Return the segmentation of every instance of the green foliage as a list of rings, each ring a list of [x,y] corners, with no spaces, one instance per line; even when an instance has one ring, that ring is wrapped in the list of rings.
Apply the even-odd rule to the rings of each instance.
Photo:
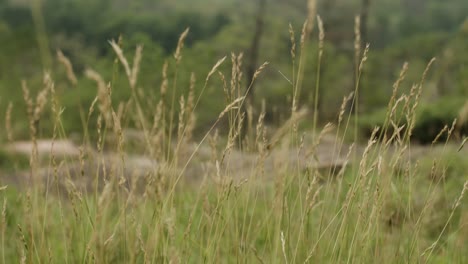
[[[71,60],[79,82],[76,92],[67,81],[62,66],[56,63],[49,69],[41,69],[37,38],[29,7],[12,1],[0,2],[0,32],[2,39],[0,54],[0,110],[5,110],[9,101],[14,103],[15,120],[24,120],[24,113],[19,113],[22,105],[21,80],[25,79],[34,87],[41,82],[44,70],[54,73],[57,87],[65,97],[66,130],[77,131],[81,118],[75,109],[81,104],[84,108],[89,107],[96,94],[95,85],[84,78],[83,73],[90,66],[104,77],[105,81],[119,83],[112,96],[115,106],[126,100],[129,93],[126,84],[113,79],[122,75],[122,68],[115,76],[113,62],[115,56],[107,41],[123,37],[122,46],[127,57],[132,58],[136,45],[144,45],[144,54],[139,76],[138,87],[157,96],[161,81],[161,72],[164,61],[171,61],[180,33],[189,26],[190,32],[185,42],[185,59],[181,65],[176,86],[177,97],[188,90],[190,76],[193,71],[197,79],[196,91],[200,92],[204,78],[216,61],[232,52],[244,54],[243,69],[248,62],[255,18],[255,3],[238,0],[227,1],[199,0],[187,4],[183,1],[142,1],[43,0],[42,10],[52,58],[58,48]],[[468,6],[464,0],[455,0],[449,4],[435,0],[425,1],[408,0],[401,2],[389,0],[372,1],[369,17],[369,40],[371,47],[360,81],[359,109],[364,114],[373,112],[385,105],[402,63],[407,60],[410,65],[405,87],[409,88],[409,83],[417,83],[428,61],[433,57],[438,57],[434,69],[427,77],[431,92],[423,95],[425,99],[441,96],[467,96],[467,69],[468,53],[466,49],[466,27],[461,26]],[[317,77],[317,31],[312,31],[311,40],[305,47],[304,76],[301,89],[300,104],[313,108],[315,86],[319,80],[319,119],[325,121],[336,118],[342,99],[354,89],[353,18],[359,11],[360,1],[337,0],[328,2],[319,2],[318,11],[325,24],[325,48],[320,68],[320,81]],[[301,25],[306,14],[303,1],[296,0],[291,2],[273,1],[268,3],[257,66],[266,61],[271,62],[255,83],[255,95],[254,108],[260,109],[263,99],[267,102],[269,120],[279,120],[290,110],[293,75],[297,73],[299,60],[295,62],[294,74],[290,52],[291,45],[288,30],[288,22],[294,27],[296,43],[296,55],[301,56],[300,43]],[[206,90],[210,96],[201,99],[199,120],[201,124],[209,124],[223,107],[223,102],[213,99],[223,95],[219,77],[215,73]],[[27,124],[18,124],[18,128],[26,128]]]
[[[0,150],[0,167],[2,170],[10,173],[15,171],[16,170],[25,169],[29,167],[29,160],[26,156],[18,154],[12,154],[7,152],[3,150]]]
[[[455,119],[458,118],[460,110],[466,101],[466,99],[461,97],[455,98],[451,97],[447,97],[441,99],[437,102],[421,106],[420,112],[417,117],[418,121],[416,123],[413,134],[415,139],[416,139],[423,143],[431,143],[446,125],[450,128]],[[463,134],[468,134],[468,124],[461,124],[462,126],[459,132]],[[446,137],[447,133],[444,133],[441,138],[442,142]]]
[[[432,103],[423,102],[416,110],[416,119],[412,133],[412,139],[424,144],[431,143],[436,137],[443,130],[445,126],[451,127],[454,120],[458,118],[461,109],[467,100],[461,97],[444,97]],[[360,116],[360,125],[366,135],[370,135],[374,128],[375,127],[380,127],[383,131],[388,112],[388,108],[382,108],[371,114]],[[409,109],[402,104],[399,104],[395,109],[392,119],[397,126],[405,126],[405,131],[408,126],[408,115]],[[458,133],[464,134],[468,134],[468,124],[459,124]],[[448,137],[446,132],[439,137],[439,142],[442,142]],[[387,136],[391,136],[394,131],[392,126],[389,127]]]
[[[166,16],[158,16],[148,10],[138,10],[141,8],[134,8],[123,6],[119,8],[110,1],[106,0],[92,1],[85,0],[79,1],[71,1],[47,0],[43,9],[46,19],[47,27],[52,34],[62,33],[69,37],[73,37],[79,35],[83,37],[86,45],[96,47],[101,55],[108,54],[109,49],[107,43],[108,40],[115,39],[120,35],[131,38],[135,34],[145,33],[151,40],[163,47],[166,53],[172,52],[178,39],[179,35],[185,28],[190,27],[193,34],[187,39],[187,46],[201,39],[207,39],[216,34],[220,29],[229,23],[229,18],[221,13],[211,16],[204,16],[202,17],[195,12],[178,12],[174,10],[164,14]],[[134,12],[140,12],[136,17]],[[157,6],[150,9],[157,9]]]

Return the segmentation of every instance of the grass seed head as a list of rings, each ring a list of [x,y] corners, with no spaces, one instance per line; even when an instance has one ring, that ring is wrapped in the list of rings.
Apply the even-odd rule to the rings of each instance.
[[[65,56],[61,50],[57,50],[57,58],[58,60],[65,68],[67,78],[73,86],[76,86],[77,84],[77,79],[75,74],[73,68],[71,61]]]
[[[175,60],[176,58],[176,63],[179,64],[182,58],[182,54],[181,53],[184,46],[184,42],[189,32],[189,28],[187,28],[180,36],[178,42],[174,56]]]

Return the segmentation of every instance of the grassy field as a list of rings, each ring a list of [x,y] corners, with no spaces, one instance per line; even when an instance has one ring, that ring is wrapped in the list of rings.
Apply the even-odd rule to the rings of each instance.
[[[328,125],[319,124],[314,109],[301,109],[299,103],[301,80],[304,74],[301,47],[297,47],[298,58],[293,70],[290,116],[279,128],[270,128],[264,123],[265,113],[251,111],[243,84],[239,56],[231,55],[232,71],[226,74],[218,70],[221,65],[228,64],[229,58],[220,59],[206,76],[205,86],[214,78],[220,78],[224,84],[226,107],[204,134],[194,136],[198,105],[205,89],[198,95],[191,86],[188,93],[176,98],[177,68],[183,54],[184,32],[180,38],[174,57],[175,74],[169,78],[164,67],[160,98],[152,98],[138,89],[138,75],[143,48],[138,47],[131,62],[126,57],[117,42],[110,43],[116,55],[114,79],[107,81],[90,69],[85,74],[96,83],[98,92],[93,104],[72,110],[81,112],[83,134],[76,139],[80,147],[77,155],[58,156],[52,143],[49,155],[40,155],[37,147],[42,113],[49,112],[53,142],[71,138],[63,128],[61,97],[56,93],[52,76],[45,73],[43,89],[36,95],[32,95],[25,81],[23,91],[29,118],[29,131],[33,148],[29,157],[13,156],[5,151],[1,156],[3,166],[0,199],[2,203],[0,257],[2,263],[297,263],[468,263],[468,207],[465,193],[468,188],[466,149],[455,122],[439,132],[443,142],[435,138],[433,144],[422,149],[410,141],[425,77],[433,61],[408,93],[399,95],[398,89],[407,72],[405,66],[395,82],[383,126],[376,128],[368,139],[361,140],[356,123],[360,116],[351,114],[358,108],[360,70],[366,63],[368,49],[356,51],[358,66],[354,93],[343,99],[340,115]],[[126,76],[132,95],[114,109],[111,95],[118,75]],[[140,153],[155,162],[137,177],[130,169],[129,153]],[[325,137],[334,139],[328,150],[331,158],[327,165],[312,165],[319,145]],[[274,153],[285,149],[294,150],[298,157],[304,153],[307,159],[297,159],[293,162],[277,159],[266,168],[266,160]],[[251,162],[244,176],[231,167],[233,153],[248,154]],[[70,62],[62,53],[57,56],[64,66],[71,85],[77,85]],[[203,165],[197,180],[187,179],[186,170],[197,161]],[[126,134],[130,125],[140,132],[139,144],[132,145]],[[5,144],[13,143],[12,121],[7,111]],[[205,161],[196,160],[196,154],[203,149],[211,153]],[[264,63],[256,72],[254,81],[268,65]],[[301,39],[306,40],[309,25],[305,24]],[[105,158],[110,152],[116,157],[112,163]],[[394,114],[397,107],[402,107],[402,114]],[[90,124],[97,129],[89,132]],[[415,155],[417,149],[424,154]],[[317,80],[317,96],[320,85]]]

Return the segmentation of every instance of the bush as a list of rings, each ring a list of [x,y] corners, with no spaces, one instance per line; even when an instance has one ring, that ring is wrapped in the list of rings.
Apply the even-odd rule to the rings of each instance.
[[[416,119],[412,133],[412,139],[422,144],[428,144],[432,142],[446,125],[450,127],[455,119],[458,118],[460,110],[463,106],[466,100],[467,99],[461,97],[447,96],[448,97],[443,97],[433,103],[425,102],[420,105],[416,111]],[[360,124],[361,130],[366,136],[370,135],[375,127],[383,127],[388,111],[386,107],[373,113],[361,117]],[[395,110],[395,114],[392,120],[400,126],[405,125],[405,130],[408,126],[407,120],[405,116],[406,112],[402,105]],[[466,134],[468,131],[468,125],[466,122],[457,128],[460,134]],[[393,130],[390,125],[386,131],[388,138],[393,134]],[[440,140],[447,140],[447,133],[443,133],[439,139]]]

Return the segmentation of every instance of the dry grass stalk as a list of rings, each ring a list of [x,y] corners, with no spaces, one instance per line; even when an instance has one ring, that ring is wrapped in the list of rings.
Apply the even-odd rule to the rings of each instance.
[[[460,152],[461,151],[468,140],[468,137],[465,137],[464,139],[457,150],[457,152]]]
[[[432,142],[432,144],[433,144],[437,143],[439,139],[442,135],[442,134],[448,130],[448,126],[446,125],[445,125],[436,136]]]
[[[183,134],[185,127],[186,123],[185,114],[185,100],[184,96],[181,96],[179,101],[180,109],[178,119],[178,132],[177,130],[178,140],[181,141],[182,141]]]
[[[130,81],[130,87],[133,89],[137,88],[136,87],[137,79],[140,67],[140,63],[141,63],[143,47],[142,45],[138,45],[136,48],[135,53],[132,70],[131,72]]]
[[[311,0],[307,1],[307,33],[310,34],[314,28],[314,21],[315,17],[317,14],[317,1],[315,0]]]
[[[63,112],[63,110],[59,110],[58,101],[56,100],[52,100],[52,104],[51,109],[54,116],[53,128],[52,141],[50,153],[51,159],[51,163],[53,170],[53,179],[55,182],[58,191],[58,167],[57,163],[54,149],[55,145],[55,141],[57,137],[58,133],[58,128],[61,121],[61,115]],[[51,93],[51,97],[54,98],[56,97],[55,90],[52,86]]]
[[[304,48],[305,42],[306,44],[307,34],[307,30],[308,20],[306,20],[303,24],[302,26],[300,40],[300,48],[301,54],[303,54]]]
[[[73,86],[76,86],[77,84],[77,79],[73,69],[72,63],[70,61],[63,53],[61,50],[57,50],[57,58],[60,63],[65,67],[67,79],[71,82]]]
[[[221,156],[221,158],[220,163],[223,164],[226,157],[230,154],[232,149],[234,148],[236,139],[238,138],[240,134],[242,129],[242,125],[245,117],[245,113],[242,113],[239,119],[237,127],[231,127],[230,129],[226,146]]]
[[[35,160],[37,157],[37,145],[36,134],[37,132],[36,123],[34,120],[34,103],[30,96],[29,88],[28,87],[26,83],[23,79],[22,84],[22,88],[24,101],[26,102],[29,121],[29,125],[30,135],[33,145],[31,156],[29,161],[31,168],[30,180],[31,180],[33,175],[32,174],[34,171],[33,167],[35,166]]]
[[[322,56],[323,53],[324,43],[325,34],[323,22],[320,16],[318,14],[317,17],[317,21],[319,33],[319,56]]]
[[[231,69],[231,73],[230,92],[228,97],[227,98],[229,103],[234,97],[235,99],[234,91],[236,90],[237,84],[236,85],[238,78],[237,79],[238,69],[237,65],[238,61],[238,58],[234,52],[232,52],[231,55],[231,61],[232,65]]]
[[[184,44],[185,39],[187,36],[189,32],[189,28],[187,28],[180,36],[178,42],[174,56],[175,60],[176,58],[176,62],[178,65],[182,58],[182,54],[181,54]]]
[[[459,196],[454,204],[452,208],[452,210],[454,210],[458,207],[459,207],[466,191],[468,190],[468,181],[465,181],[464,186],[463,184],[463,188]]]
[[[195,128],[197,119],[195,114],[194,113],[190,113],[192,114],[189,114],[188,120],[187,120],[185,128],[185,135],[184,139],[186,143],[190,142],[193,136],[193,132]]]
[[[355,92],[351,92],[349,95],[343,98],[342,103],[340,107],[340,110],[338,120],[338,124],[342,124],[341,123],[343,119],[344,113],[345,113],[347,104],[350,102],[353,97],[354,93]]]
[[[168,86],[168,76],[167,78],[168,63],[169,62],[165,61],[162,70],[162,81],[160,89],[160,93],[162,98],[165,98],[167,92]]]
[[[402,107],[407,108],[407,106],[406,106],[410,100],[410,98],[406,95],[402,95],[396,100],[391,108],[390,107],[386,109],[389,109],[387,113],[388,118],[387,123],[393,121],[394,121],[393,118],[401,118],[401,113],[397,112],[398,107],[400,103],[404,103],[405,105]],[[398,122],[401,120],[396,120],[394,120]]]
[[[422,87],[424,83],[425,79],[426,81],[427,75],[428,73],[431,68],[431,66],[435,63],[436,59],[437,58],[432,58],[427,65],[425,69],[421,78],[419,86],[420,85]]]
[[[195,88],[196,80],[195,73],[192,72],[190,78],[190,82],[189,91],[187,99],[187,102],[186,113],[190,115],[195,114],[191,112],[194,110],[195,98]]]
[[[121,48],[118,43],[117,43],[113,40],[112,39],[109,43],[113,49],[117,56],[117,57],[123,66],[126,74],[128,78],[130,78],[132,74],[131,74],[132,72],[128,62],[124,55],[124,54]]]
[[[152,126],[150,134],[154,135],[155,134],[156,134],[158,128],[160,128],[160,123],[162,118],[163,110],[163,101],[161,100],[156,107],[156,109],[155,113],[153,117],[153,126]]]
[[[237,86],[237,96],[240,96],[242,92],[241,82],[243,77],[243,72],[242,68],[243,58],[244,55],[241,51],[237,57],[236,69],[237,75],[237,82],[236,80]]]
[[[292,113],[296,112],[297,108],[297,99],[300,98],[300,93],[302,86],[302,82],[304,75],[304,69],[305,69],[304,65],[307,55],[307,53],[305,49],[305,45],[309,36],[309,29],[312,30],[313,20],[315,17],[315,13],[312,17],[309,12],[309,18],[303,23],[300,40],[300,53],[301,53],[298,67],[297,76],[295,77],[295,81],[293,81],[293,89],[292,102],[291,111]],[[309,1],[308,4],[309,4],[316,1]],[[312,22],[308,21],[312,18]],[[293,71],[295,69],[293,65]],[[310,7],[310,5],[307,6]]]
[[[246,96],[243,96],[236,99],[231,103],[225,107],[225,108],[219,115],[217,119],[218,122],[228,111],[229,111],[233,109],[238,109],[240,107],[239,103],[244,101],[245,97]]]
[[[123,66],[129,82],[130,86],[130,87],[134,92],[136,88],[137,77],[139,70],[139,66],[141,61],[142,55],[143,46],[139,45],[137,47],[135,51],[134,61],[131,69],[130,66],[119,44],[113,40],[109,42],[112,47],[116,53],[117,57]]]
[[[227,99],[230,101],[237,97],[239,97],[241,92],[242,67],[243,53],[241,53],[236,56],[235,53],[231,53],[231,60],[232,64],[231,77],[230,97]]]
[[[307,213],[310,213],[316,203],[318,195],[322,187],[318,185],[319,181],[318,177],[318,173],[315,173],[311,183],[309,183],[309,185],[307,189],[305,198],[307,209]],[[315,188],[315,192],[313,194],[312,192]]]
[[[97,95],[92,102],[89,108],[88,113],[87,119],[88,123],[91,117],[94,112],[96,104],[98,103],[99,98]]]
[[[431,67],[434,63],[437,60],[434,58],[432,58],[427,65],[423,73],[419,84],[416,91],[417,91],[414,100],[415,104],[414,102],[412,109],[411,109],[413,114],[415,114],[415,111],[419,102],[419,101],[422,91],[424,83],[427,77],[427,75]],[[414,121],[414,118],[413,119]]]
[[[456,117],[453,121],[451,126],[447,133],[447,139],[448,141],[451,137],[456,127],[458,122],[457,118]]]
[[[258,76],[265,68],[269,63],[270,62],[264,62],[255,72],[252,79],[252,84],[255,81]]]
[[[422,92],[424,82],[431,67],[435,61],[437,59],[433,58],[432,58],[427,65],[424,71],[421,79],[419,85],[415,86],[410,93],[411,94],[409,95],[414,94],[414,98],[412,107],[410,109],[409,114],[409,118],[408,122],[409,124],[409,128],[407,131],[407,139],[411,138],[412,131],[415,125],[416,121],[416,111]]]
[[[218,149],[219,133],[217,129],[216,129],[213,135],[210,135],[208,138],[208,142],[210,146],[211,154],[211,158],[210,160],[213,164],[217,159],[218,161]]]
[[[85,176],[85,161],[86,157],[85,150],[84,146],[80,146],[79,149],[79,154],[80,172],[80,176],[83,177]]]
[[[20,240],[22,244],[21,251],[21,263],[26,263],[27,259],[27,253],[31,251],[32,250],[29,246],[29,244],[26,239],[25,236],[23,229],[20,224],[17,224],[18,232],[19,230]]]
[[[286,264],[288,263],[288,260],[286,252],[286,242],[285,240],[283,231],[281,231],[281,236],[280,234],[281,239],[281,243],[283,255]]]
[[[208,82],[209,78],[211,77],[213,73],[215,73],[220,65],[225,61],[226,57],[226,56],[224,57],[216,62],[217,63],[213,66],[211,70],[208,74],[205,80],[205,82]]]
[[[37,142],[37,134],[39,127],[39,123],[41,115],[44,110],[47,103],[48,91],[55,88],[49,74],[45,73],[43,81],[44,85],[43,89],[37,94],[35,102],[30,95],[29,89],[25,81],[22,82],[23,97],[26,103],[29,122],[30,137],[32,142],[32,146],[31,155],[29,160],[30,170],[30,177],[29,179],[32,183],[32,180],[36,180],[35,173],[36,175],[37,169],[39,156]]]
[[[103,149],[102,148],[103,139],[102,130],[102,114],[99,114],[96,123],[97,121],[97,133],[98,137],[97,144],[96,146],[99,153],[101,153]]]
[[[397,100],[398,89],[405,78],[408,70],[408,62],[404,62],[404,63],[401,70],[400,71],[398,79],[394,82],[392,88],[392,94],[390,98],[389,102],[387,106],[387,109],[392,109],[391,111],[387,111],[386,116],[384,122],[384,128],[383,126],[384,131],[382,134],[385,138],[388,128],[388,124],[391,119],[392,119],[392,115],[396,112],[396,106],[397,106],[399,102],[406,99],[406,95],[403,95]]]
[[[7,135],[7,139],[9,142],[13,142],[13,132],[12,128],[11,119],[13,107],[13,103],[11,102],[9,102],[6,113],[5,120],[5,128]]]
[[[290,39],[291,47],[290,52],[293,62],[295,61],[296,55],[296,43],[294,30],[290,22],[289,24],[289,29]],[[294,73],[293,74],[294,76]]]
[[[264,119],[266,114],[266,113],[263,109],[258,118],[258,119],[256,127],[256,136],[255,143],[257,146],[260,153],[262,148],[260,146],[262,142],[260,140],[263,135],[264,135],[265,131]]]
[[[263,176],[265,173],[265,165],[264,167],[266,157],[267,155],[267,145],[268,145],[266,133],[266,129],[264,123],[265,111],[263,110],[261,114],[259,116],[256,128],[256,135],[255,144],[257,148],[258,154],[258,158],[257,162],[256,171],[259,176]]]
[[[390,108],[395,100],[397,95],[398,90],[401,84],[405,78],[408,70],[409,66],[408,62],[404,62],[404,63],[400,72],[399,75],[398,79],[394,82],[393,86],[392,95],[389,102],[388,108]]]
[[[44,110],[48,100],[47,101],[49,91],[53,88],[54,84],[50,77],[50,75],[46,73],[44,76],[44,87],[38,94],[37,93],[35,106],[33,114],[33,118],[35,122],[39,121],[41,115]]]
[[[317,202],[321,189],[322,191],[322,186],[319,186],[316,190],[314,194],[310,200],[309,201],[307,205],[307,210],[308,212],[312,211],[312,209],[320,203]]]
[[[222,83],[223,83],[223,90],[225,97],[226,103],[229,103],[230,94],[230,90],[228,89],[227,82],[225,76],[222,72],[218,71],[218,74]]]
[[[393,132],[390,138],[389,139],[385,138],[383,141],[382,146],[388,147],[395,139],[396,137],[396,142],[401,145],[403,145],[404,142],[401,139],[403,129],[407,126],[405,125],[398,126],[397,123],[396,125],[392,119],[390,122],[393,127]]]
[[[363,67],[365,62],[367,61],[368,57],[368,55],[370,44],[368,43],[365,48],[363,54],[362,58],[359,65],[359,72],[362,72]]]
[[[361,24],[360,16],[355,16],[354,25],[354,29],[355,41],[354,43],[355,57],[356,62],[357,64],[360,59],[361,55],[361,41],[360,22]]]
[[[110,86],[108,87],[105,83],[103,79],[100,74],[95,71],[91,69],[86,69],[85,72],[85,76],[90,79],[96,82],[98,90],[97,92],[97,96],[99,104],[98,107],[107,124],[111,124],[111,107]]]
[[[121,124],[121,120],[120,120],[118,115],[113,111],[112,110],[113,124],[114,131],[118,136],[118,147],[119,153],[123,154],[123,130]]]
[[[192,138],[196,123],[196,116],[194,111],[195,105],[195,85],[196,81],[195,74],[192,72],[191,74],[189,92],[187,99],[186,110],[185,110],[187,117],[185,131],[185,139],[186,143],[190,141]]]
[[[375,127],[373,131],[370,138],[369,138],[367,146],[366,146],[362,155],[362,158],[359,164],[359,168],[360,174],[361,176],[365,176],[369,173],[367,171],[366,173],[367,167],[367,162],[369,159],[368,157],[370,153],[370,151],[372,147],[377,141],[375,138],[378,131],[379,131],[379,127]]]

